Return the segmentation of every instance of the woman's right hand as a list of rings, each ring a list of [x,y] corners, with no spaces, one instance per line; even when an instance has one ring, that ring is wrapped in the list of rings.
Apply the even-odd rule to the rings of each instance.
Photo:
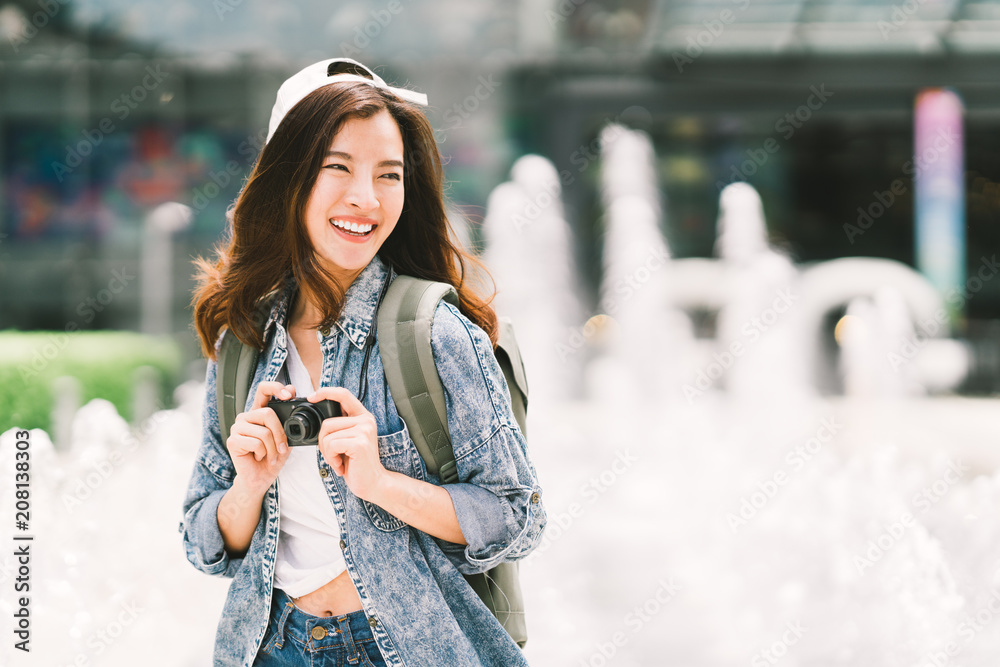
[[[263,494],[268,489],[286,462],[290,451],[283,428],[275,412],[266,405],[272,397],[287,401],[295,396],[294,385],[283,385],[278,382],[260,382],[251,409],[237,415],[226,443],[238,477],[246,489]]]

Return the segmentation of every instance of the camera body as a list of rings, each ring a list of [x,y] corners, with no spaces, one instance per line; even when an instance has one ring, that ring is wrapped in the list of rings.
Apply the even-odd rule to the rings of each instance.
[[[312,404],[306,398],[296,398],[288,400],[271,399],[266,406],[273,409],[282,425],[287,438],[288,446],[306,446],[318,444],[318,435],[323,421],[328,418],[342,416],[341,406],[338,402],[330,400],[323,400]]]

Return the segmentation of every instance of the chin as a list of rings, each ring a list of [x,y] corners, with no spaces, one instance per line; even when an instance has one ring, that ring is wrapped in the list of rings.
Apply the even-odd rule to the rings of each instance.
[[[374,251],[360,252],[356,251],[352,252],[340,252],[333,254],[326,254],[320,257],[326,267],[332,269],[335,275],[341,272],[345,272],[352,273],[359,272],[367,266],[377,253],[377,249]]]

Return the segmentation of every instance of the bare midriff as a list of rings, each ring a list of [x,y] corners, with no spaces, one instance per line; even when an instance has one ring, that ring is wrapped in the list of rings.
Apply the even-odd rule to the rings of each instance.
[[[346,614],[363,609],[359,596],[347,570],[318,589],[298,598],[293,598],[295,605],[302,611],[315,616],[325,617]]]

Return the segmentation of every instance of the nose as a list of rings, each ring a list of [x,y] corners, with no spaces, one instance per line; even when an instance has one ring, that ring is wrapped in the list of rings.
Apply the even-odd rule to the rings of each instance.
[[[351,181],[345,196],[345,202],[361,211],[369,211],[379,207],[379,202],[370,179],[359,175],[351,177]]]

